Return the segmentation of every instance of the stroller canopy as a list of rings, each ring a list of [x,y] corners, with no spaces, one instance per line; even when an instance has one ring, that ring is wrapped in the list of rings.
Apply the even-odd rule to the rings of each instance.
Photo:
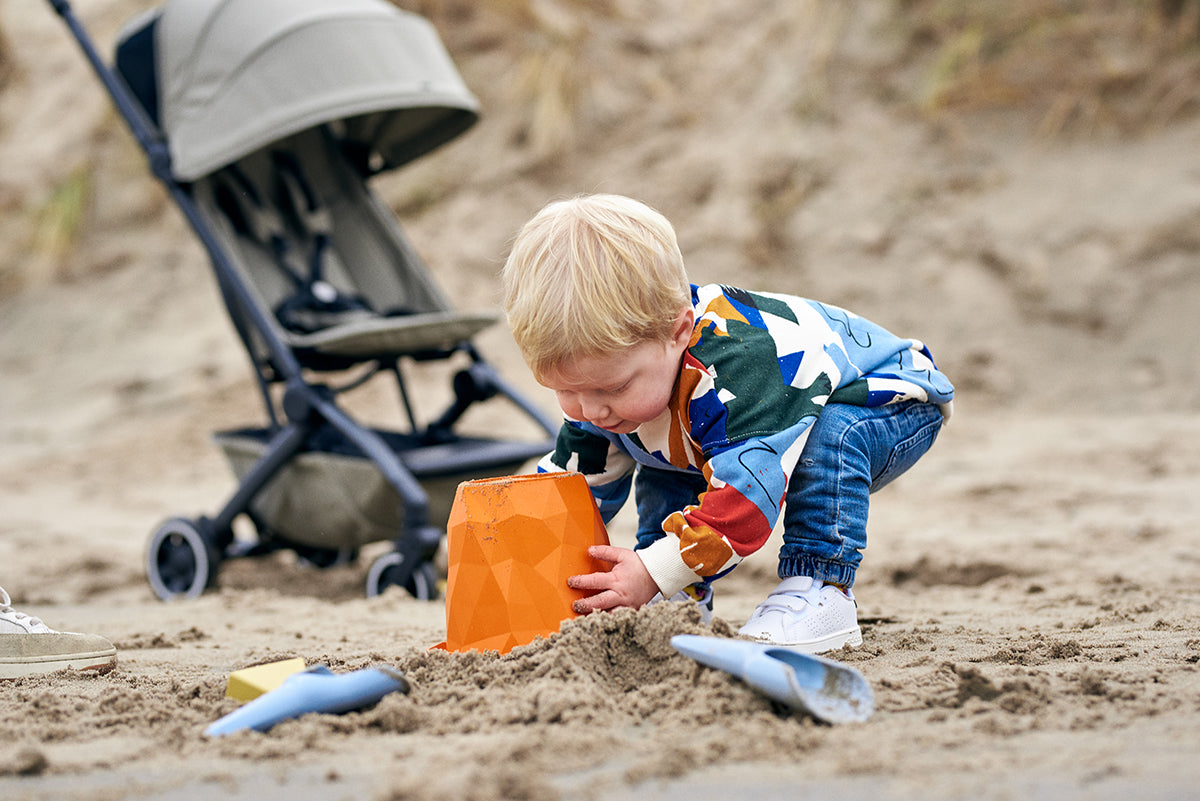
[[[197,179],[276,140],[320,124],[343,120],[339,136],[374,172],[399,167],[457,136],[476,121],[479,104],[462,80],[432,25],[422,17],[399,10],[384,0],[170,0],[157,18],[154,39],[160,122],[169,144],[174,175],[183,182]]]

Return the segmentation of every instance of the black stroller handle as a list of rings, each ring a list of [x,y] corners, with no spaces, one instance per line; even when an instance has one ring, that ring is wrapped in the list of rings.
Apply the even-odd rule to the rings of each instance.
[[[68,0],[48,0],[55,11],[65,22],[100,80],[104,85],[135,138],[147,156],[153,174],[164,181],[173,180],[170,168],[170,157],[167,144],[148,119],[144,110],[126,86],[101,57],[84,27],[75,14]]]
[[[172,172],[170,152],[167,143],[123,80],[118,77],[100,55],[86,30],[75,14],[68,0],[48,0],[53,9],[64,21],[149,161],[151,171],[167,189],[173,200],[196,232],[216,268],[219,285],[229,301],[237,303],[240,309],[252,318],[277,370],[288,378],[301,376],[302,369],[294,354],[279,338],[263,311],[250,300],[248,291],[238,279],[235,268],[191,197]]]

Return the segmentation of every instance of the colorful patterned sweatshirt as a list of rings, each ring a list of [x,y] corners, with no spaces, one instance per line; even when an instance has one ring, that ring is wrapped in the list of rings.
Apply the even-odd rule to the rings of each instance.
[[[814,422],[828,401],[870,407],[911,400],[938,404],[948,418],[954,390],[949,380],[937,369],[927,348],[918,340],[898,338],[881,327],[841,308],[799,297],[749,291],[721,285],[692,286],[696,321],[668,409],[629,435],[610,433],[587,423],[567,419],[559,432],[555,451],[540,462],[540,471],[573,470],[584,474],[607,522],[626,501],[637,464],[701,473],[709,484],[696,503],[669,516],[662,524],[667,536],[637,552],[666,598],[699,579],[721,576],[766,542],[782,510],[787,484]]]

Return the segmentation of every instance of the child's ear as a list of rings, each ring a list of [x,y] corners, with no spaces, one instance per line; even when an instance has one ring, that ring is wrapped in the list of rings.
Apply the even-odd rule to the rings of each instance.
[[[672,337],[672,344],[681,347],[685,347],[690,341],[694,325],[694,312],[693,307],[689,306],[680,311],[675,320]]]

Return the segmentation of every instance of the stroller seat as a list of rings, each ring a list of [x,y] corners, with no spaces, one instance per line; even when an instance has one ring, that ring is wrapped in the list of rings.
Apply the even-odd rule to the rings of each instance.
[[[201,212],[207,216],[225,248],[236,256],[232,262],[262,307],[274,310],[274,333],[310,367],[338,367],[382,357],[446,354],[500,319],[498,312],[460,312],[452,307],[426,273],[425,264],[399,233],[397,221],[367,188],[328,125],[291,136],[195,182],[191,188]]]
[[[409,355],[444,349],[456,343],[468,340],[480,331],[498,321],[496,314],[423,313],[404,317],[372,317],[352,320],[308,334],[288,334],[287,341],[298,351],[310,351],[316,355],[360,360],[379,357],[384,354],[404,354]]]

